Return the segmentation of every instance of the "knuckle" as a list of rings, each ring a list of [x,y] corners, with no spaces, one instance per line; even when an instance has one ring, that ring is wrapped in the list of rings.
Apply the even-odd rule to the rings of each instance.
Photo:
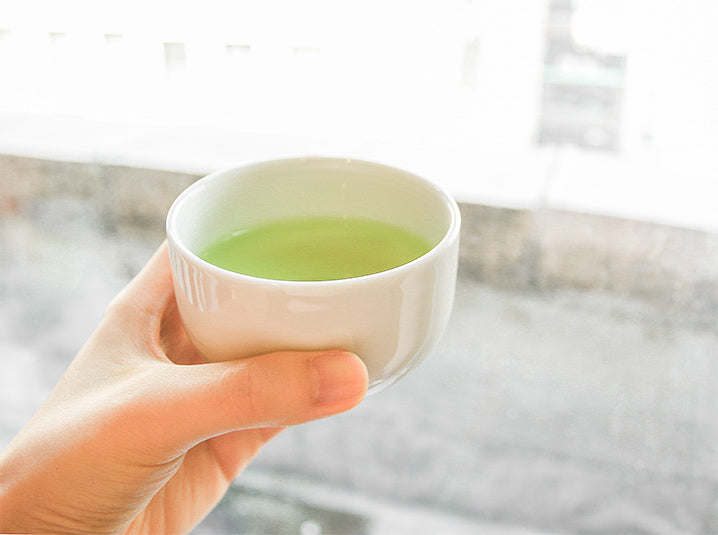
[[[253,426],[278,426],[289,425],[306,420],[302,418],[312,405],[313,397],[307,362],[302,359],[278,358],[273,355],[246,359],[241,366],[234,368],[241,372],[241,377],[235,377],[235,407],[240,413],[237,417]],[[237,399],[243,400],[237,404]]]

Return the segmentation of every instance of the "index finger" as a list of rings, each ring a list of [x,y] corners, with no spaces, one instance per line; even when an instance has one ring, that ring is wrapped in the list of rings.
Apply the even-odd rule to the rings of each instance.
[[[119,308],[134,314],[139,318],[158,318],[166,307],[168,302],[174,295],[173,282],[169,257],[167,240],[165,240],[142,269],[133,279],[115,298],[110,306],[114,308]]]

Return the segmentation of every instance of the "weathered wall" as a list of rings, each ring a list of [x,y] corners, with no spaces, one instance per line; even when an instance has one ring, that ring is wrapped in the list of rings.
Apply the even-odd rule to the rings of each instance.
[[[681,321],[703,325],[718,324],[718,236],[699,231],[595,215],[553,210],[522,210],[462,203],[461,208],[463,219],[460,275],[499,287],[527,291],[548,291],[564,288],[599,291],[646,300],[673,311]],[[199,176],[191,174],[90,163],[62,162],[0,155],[0,207],[6,212],[39,210],[45,200],[69,197],[84,201],[107,232],[141,234],[157,241],[164,233],[164,218],[173,199]]]

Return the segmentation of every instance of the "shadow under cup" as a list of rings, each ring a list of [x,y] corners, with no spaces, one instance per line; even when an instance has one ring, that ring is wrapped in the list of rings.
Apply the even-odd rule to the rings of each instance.
[[[167,230],[176,296],[181,317],[190,339],[209,360],[222,361],[282,350],[308,350],[347,349],[359,355],[368,367],[371,393],[397,380],[431,351],[448,323],[454,296],[457,266],[460,217],[456,203],[446,192],[424,179],[398,169],[363,161],[319,157],[269,161],[216,172],[194,183],[177,198],[168,212]],[[320,281],[284,281],[247,276],[214,266],[197,256],[212,242],[237,230],[281,219],[316,216],[365,218],[396,225],[426,238],[434,247],[414,261],[383,272],[347,279]]]

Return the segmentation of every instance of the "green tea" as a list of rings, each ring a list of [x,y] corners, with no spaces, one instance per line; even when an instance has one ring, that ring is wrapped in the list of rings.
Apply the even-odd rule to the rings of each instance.
[[[356,277],[384,271],[412,261],[432,249],[432,244],[422,237],[396,226],[368,219],[333,217],[312,217],[281,220],[241,229],[221,238],[207,247],[199,256],[210,263],[225,269],[252,276],[280,280],[303,281],[332,280]]]

